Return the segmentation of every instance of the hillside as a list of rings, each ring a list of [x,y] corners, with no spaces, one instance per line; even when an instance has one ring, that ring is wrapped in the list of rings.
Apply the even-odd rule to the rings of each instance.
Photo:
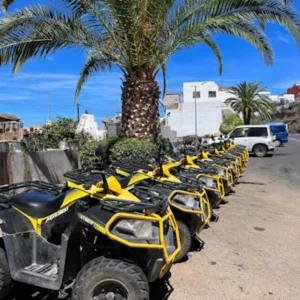
[[[300,133],[300,103],[294,103],[288,108],[282,108],[278,111],[272,115],[272,121],[284,122],[284,123],[288,124],[290,133]]]

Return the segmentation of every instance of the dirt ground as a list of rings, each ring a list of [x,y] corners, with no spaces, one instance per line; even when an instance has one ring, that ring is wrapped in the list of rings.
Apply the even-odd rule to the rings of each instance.
[[[236,188],[236,193],[231,195],[227,198],[229,202],[214,212],[220,216],[218,223],[210,223],[210,228],[201,233],[200,237],[205,243],[201,251],[197,251],[197,243],[186,262],[173,266],[169,284],[157,283],[151,286],[151,300],[218,300],[222,299],[229,300],[263,300],[267,299],[294,300],[300,299],[300,154],[300,136],[295,136],[287,146],[278,149],[273,157],[268,157],[260,159],[251,157],[246,170]],[[38,293],[33,289],[28,290],[28,287],[20,287],[17,295],[9,299],[22,300],[52,300],[57,299],[55,294],[50,295],[46,292]]]

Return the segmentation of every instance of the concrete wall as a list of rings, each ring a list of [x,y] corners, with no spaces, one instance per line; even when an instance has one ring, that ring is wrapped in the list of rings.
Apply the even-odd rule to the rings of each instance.
[[[171,127],[166,125],[161,125],[161,135],[165,138],[166,138],[170,139],[171,143],[176,143],[177,141],[177,132],[173,130],[171,130]]]
[[[197,108],[197,133],[200,137],[206,134],[214,134],[218,132],[220,124],[223,120],[222,103],[218,101],[214,101],[212,102],[204,102],[198,103]],[[181,137],[195,134],[195,107],[194,103],[181,103],[178,110],[167,110],[167,114],[170,113],[170,115],[167,119],[167,123],[171,128],[171,130],[177,131],[177,136]]]
[[[63,150],[44,151],[27,153],[20,152],[0,152],[0,185],[19,182],[26,180],[36,180],[47,181],[53,183],[62,183],[66,181],[63,174],[73,169],[80,167],[78,160],[77,153],[69,150],[61,151]]]

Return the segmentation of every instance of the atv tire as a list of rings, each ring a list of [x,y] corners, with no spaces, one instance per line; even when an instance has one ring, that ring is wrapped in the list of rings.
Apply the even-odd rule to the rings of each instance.
[[[12,280],[8,263],[5,251],[1,248],[0,249],[0,299],[4,298],[6,296],[11,292],[12,288]]]
[[[72,300],[88,300],[101,298],[106,299],[107,295],[114,299],[149,300],[149,287],[147,279],[144,273],[137,265],[116,259],[101,257],[94,259],[85,265],[79,273],[75,282],[72,293]]]
[[[191,233],[188,227],[184,222],[180,221],[177,220],[177,223],[179,231],[181,246],[181,250],[178,254],[175,259],[175,262],[180,262],[185,258],[186,258],[189,251],[191,247],[192,243],[192,238]]]

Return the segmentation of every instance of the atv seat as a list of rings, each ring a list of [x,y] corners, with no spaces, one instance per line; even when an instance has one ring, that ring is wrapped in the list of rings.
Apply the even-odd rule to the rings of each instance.
[[[23,212],[28,215],[34,218],[42,218],[50,215],[56,212],[61,206],[65,198],[66,193],[64,192],[57,195],[53,195],[53,194],[35,190],[30,190],[16,195],[11,198],[10,204]]]

